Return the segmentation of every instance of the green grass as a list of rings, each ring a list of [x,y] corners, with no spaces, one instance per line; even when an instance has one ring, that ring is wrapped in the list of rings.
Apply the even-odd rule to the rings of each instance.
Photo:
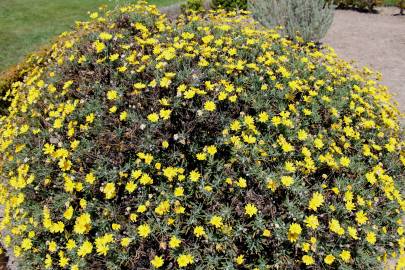
[[[88,18],[87,11],[95,11],[101,4],[107,4],[110,8],[118,4],[130,2],[129,0],[4,0],[0,0],[0,72],[10,66],[16,64],[20,61],[28,54],[34,51],[43,44],[45,44],[54,37],[64,31],[69,30],[76,20],[82,20]],[[149,0],[149,3],[156,4],[160,6],[169,5],[180,1],[176,0]]]
[[[397,0],[384,0],[384,5],[387,6],[395,6],[397,4]]]

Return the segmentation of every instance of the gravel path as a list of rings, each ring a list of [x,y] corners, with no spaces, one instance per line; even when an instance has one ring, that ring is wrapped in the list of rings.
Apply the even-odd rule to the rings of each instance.
[[[370,14],[353,11],[341,10],[336,10],[334,21],[324,41],[335,49],[338,55],[347,60],[354,60],[358,66],[367,66],[377,71],[382,72],[383,78],[383,84],[387,85],[394,95],[394,99],[399,103],[399,107],[402,113],[405,113],[405,16],[392,16],[398,13],[398,8],[381,8],[379,14]]]

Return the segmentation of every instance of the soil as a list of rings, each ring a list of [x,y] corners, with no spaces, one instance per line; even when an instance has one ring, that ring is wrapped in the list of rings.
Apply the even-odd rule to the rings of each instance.
[[[382,73],[383,77],[382,83],[388,86],[390,92],[394,95],[393,99],[398,102],[399,108],[402,113],[405,113],[405,16],[392,16],[399,13],[399,8],[383,7],[385,8],[378,8],[379,13],[373,14],[347,10],[336,10],[334,21],[328,33],[323,42],[333,47],[338,55],[344,59],[349,61],[354,60],[356,66],[367,66]]]

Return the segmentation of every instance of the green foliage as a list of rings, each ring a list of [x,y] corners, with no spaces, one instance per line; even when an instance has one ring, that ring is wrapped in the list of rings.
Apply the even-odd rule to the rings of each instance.
[[[199,12],[204,10],[204,1],[202,0],[187,0],[187,2],[181,5],[182,12],[184,13],[190,11],[192,11]]]
[[[334,8],[332,4],[326,4],[324,0],[249,0],[249,9],[252,13],[254,18],[267,27],[272,28],[279,26],[282,27],[281,31],[290,38],[294,39],[297,35],[307,42],[313,41],[317,42],[326,35],[327,32],[332,23]]]
[[[369,11],[373,11],[375,7],[382,5],[384,1],[382,0],[333,0],[333,3],[339,8],[347,8],[363,10]]]
[[[247,9],[247,0],[213,0],[211,4],[214,9],[222,8],[226,10],[227,10]]]

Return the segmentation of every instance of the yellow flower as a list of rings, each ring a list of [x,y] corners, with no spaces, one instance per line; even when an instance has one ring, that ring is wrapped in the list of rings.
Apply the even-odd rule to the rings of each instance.
[[[165,150],[166,149],[169,147],[169,142],[165,140],[165,141],[162,142],[162,146]]]
[[[317,216],[311,215],[309,216],[305,219],[306,226],[314,230],[319,226],[319,222]]]
[[[306,255],[305,254],[302,258],[302,262],[303,261],[305,265],[310,266],[308,265],[313,265],[315,262],[312,256]]]
[[[118,97],[118,92],[114,90],[109,90],[107,93],[107,99],[110,100],[116,100]]]
[[[244,262],[244,255],[239,255],[236,259],[235,257],[235,261],[237,265],[242,265]]]
[[[356,217],[355,219],[359,225],[361,225],[367,222],[368,220],[368,218],[366,214],[363,210],[356,212]]]
[[[72,163],[70,160],[63,158],[58,162],[59,168],[63,171],[69,171],[71,169]]]
[[[268,121],[269,119],[269,115],[265,112],[261,112],[259,115],[259,122],[264,123]]]
[[[148,224],[145,224],[138,226],[138,233],[141,237],[145,238],[148,237],[148,236],[151,232],[151,230]]]
[[[127,118],[128,114],[125,110],[124,112],[121,112],[120,116],[120,120],[123,121],[125,121]]]
[[[131,213],[129,216],[130,221],[135,222],[137,221],[138,215],[135,213]]]
[[[321,149],[323,148],[324,144],[321,139],[317,138],[314,140],[314,144],[316,148]]]
[[[210,224],[217,228],[217,229],[222,227],[223,226],[223,222],[221,221],[223,221],[222,217],[214,215],[211,219],[210,222]]]
[[[340,164],[344,167],[348,167],[350,163],[350,159],[347,157],[341,157],[340,160]]]
[[[136,82],[133,86],[134,88],[138,90],[145,89],[147,87],[146,84],[139,82],[137,84]]]
[[[66,210],[63,215],[65,219],[70,220],[72,218],[74,210],[72,206],[69,206]]]
[[[204,153],[197,153],[196,158],[197,156],[197,160],[203,161],[201,160],[206,160],[206,154]]]
[[[314,192],[316,193],[313,193],[312,197],[309,203],[309,209],[316,211],[317,211],[318,207],[322,206],[322,205],[324,202],[324,198],[322,194],[318,192]]]
[[[116,112],[118,108],[116,107],[118,106],[113,105],[115,106],[110,107],[109,112],[112,114]]]
[[[76,140],[75,140],[71,142],[71,148],[72,150],[76,150],[79,145],[80,145],[80,141]]]
[[[164,76],[160,82],[160,86],[164,88],[168,88],[170,86],[171,82],[172,82],[170,78],[166,77],[165,78]]]
[[[281,182],[285,187],[289,187],[294,184],[294,180],[293,177],[289,176],[282,176],[281,178]]]
[[[357,232],[356,228],[349,226],[348,229],[349,234],[352,238],[356,240],[358,239]]]
[[[302,231],[300,224],[294,223],[292,223],[289,228],[288,235],[288,240],[291,242],[296,242]]]
[[[180,255],[177,259],[177,262],[180,268],[188,266],[189,264],[193,264],[194,260],[194,257],[192,255],[188,254],[184,254]]]
[[[206,103],[205,101],[204,108],[204,109],[211,112],[216,110],[216,104],[212,101],[207,101]]]
[[[175,248],[179,247],[182,241],[175,236],[172,236],[170,239],[169,243],[169,247],[174,249]]]
[[[22,249],[27,250],[31,249],[33,245],[32,244],[32,243],[31,239],[28,238],[24,238],[22,242],[21,243],[21,247]]]
[[[75,219],[74,232],[78,234],[85,234],[89,232],[91,228],[91,217],[89,213],[84,213]]]
[[[112,225],[112,229],[115,231],[117,231],[121,229],[121,225],[117,223],[113,223]]]
[[[351,255],[349,251],[345,250],[343,250],[340,254],[341,259],[345,262],[348,263],[350,261],[351,257]]]
[[[102,40],[103,40],[107,41],[112,39],[112,35],[106,32],[102,32],[99,34],[99,38]]]
[[[247,183],[245,179],[243,178],[239,178],[237,184],[237,186],[241,188],[245,188],[247,187]]]
[[[249,216],[249,217],[253,217],[251,216],[256,215],[258,210],[254,204],[249,203],[249,205],[248,203],[245,207],[245,214]]]
[[[106,47],[104,43],[98,40],[96,40],[93,44],[93,46],[96,50],[97,54],[98,53],[102,52],[105,48]]]
[[[44,262],[46,270],[47,269],[48,269],[52,267],[52,262],[53,264],[52,257],[48,254],[46,254],[46,258]]]
[[[69,258],[67,258],[62,255],[62,257],[60,254],[59,265],[59,266],[63,268],[67,265],[68,265],[69,261]]]
[[[147,117],[150,122],[154,123],[158,122],[159,118],[159,115],[156,113],[151,113],[153,114],[149,114]]]
[[[162,119],[164,120],[168,120],[170,117],[172,111],[171,110],[167,110],[164,109],[160,110],[159,114]]]
[[[342,228],[338,220],[334,219],[332,219],[329,223],[329,227],[330,231],[331,231],[339,235],[343,235],[345,232],[344,228]]]
[[[298,131],[298,139],[301,141],[303,141],[307,139],[308,135],[306,131],[301,129],[301,130]]]
[[[277,184],[273,179],[269,179],[267,182],[266,187],[272,191],[274,192],[277,188]]]
[[[93,246],[91,242],[87,241],[86,241],[79,247],[81,248],[79,248],[77,253],[79,257],[84,257],[92,252],[93,248]]]
[[[267,229],[264,229],[263,232],[262,236],[263,235],[265,237],[270,237],[271,235],[271,231]]]
[[[292,173],[296,171],[296,168],[292,162],[287,161],[286,163],[285,161],[285,166],[284,166],[287,172],[291,172]]]
[[[192,182],[196,182],[197,181],[201,178],[201,174],[198,171],[194,170],[190,172],[189,177]]]
[[[46,143],[43,148],[44,155],[45,154],[52,155],[54,153],[55,147],[54,145]]]
[[[182,187],[177,187],[174,192],[174,194],[176,197],[180,197],[184,195],[184,188]]]
[[[216,154],[217,152],[217,148],[213,145],[209,146],[208,145],[207,150],[208,154],[212,155],[212,156]]]
[[[112,62],[116,61],[119,57],[119,54],[115,53],[117,54],[114,54],[110,55],[109,60]]]
[[[93,184],[96,179],[93,173],[90,173],[86,175],[85,180],[87,183],[92,184]]]
[[[72,250],[76,247],[76,243],[75,240],[71,239],[70,238],[66,244],[66,249],[70,251],[71,250]]]
[[[194,235],[198,237],[204,236],[205,235],[205,231],[203,227],[201,226],[196,226],[194,229]]]
[[[156,256],[152,259],[154,260],[151,260],[151,263],[154,268],[161,268],[159,267],[163,266],[164,262],[164,258],[163,260],[162,256]]]
[[[335,258],[333,255],[329,254],[324,258],[324,262],[328,265],[330,265],[334,262]]]
[[[126,247],[128,247],[131,242],[131,239],[127,237],[123,238],[122,237],[120,244],[121,242],[121,246]]]
[[[366,238],[367,242],[368,242],[373,245],[376,243],[376,236],[374,232],[368,232],[366,236]]]
[[[116,190],[115,185],[114,183],[108,183],[104,186],[103,191],[104,195],[105,193],[105,198],[108,199],[112,199],[114,198],[116,194]]]

